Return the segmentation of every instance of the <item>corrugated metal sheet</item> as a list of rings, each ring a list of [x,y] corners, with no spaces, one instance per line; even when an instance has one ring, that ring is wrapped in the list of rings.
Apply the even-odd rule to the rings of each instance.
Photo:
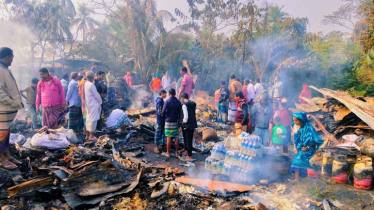
[[[343,92],[334,91],[326,88],[320,89],[313,86],[309,87],[321,93],[326,96],[331,97],[337,100],[343,104],[358,117],[367,124],[373,129],[374,129],[374,108],[370,104],[354,98],[347,93]]]

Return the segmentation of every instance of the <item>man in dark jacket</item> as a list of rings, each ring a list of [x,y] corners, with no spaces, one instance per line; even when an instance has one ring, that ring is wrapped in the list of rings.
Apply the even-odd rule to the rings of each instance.
[[[159,154],[161,148],[158,148],[163,146],[165,142],[165,119],[162,113],[163,108],[164,104],[164,99],[165,99],[167,94],[165,90],[161,90],[159,93],[159,96],[156,100],[156,107],[157,123],[157,127],[154,140],[154,152],[157,154]]]
[[[220,90],[220,95],[218,105],[217,122],[220,123],[227,123],[228,106],[229,92],[229,91],[224,80],[223,82],[222,80]]]
[[[176,95],[176,90],[172,88],[172,89],[169,90],[169,94],[170,98],[166,101],[163,108],[162,113],[165,118],[165,135],[167,139],[167,151],[165,155],[166,157],[170,157],[170,148],[172,139],[175,139],[176,154],[178,157],[178,147],[179,143],[178,142],[179,128],[178,123],[180,116],[181,109],[182,105],[180,101],[175,97]]]
[[[189,101],[189,97],[187,93],[182,93],[181,98],[183,103],[182,108],[181,121],[181,125],[182,129],[185,148],[187,152],[187,157],[186,159],[187,161],[192,159],[193,137],[194,132],[197,127],[196,112],[196,103],[190,100]]]
[[[102,113],[106,113],[107,109],[107,108],[105,105],[106,98],[107,92],[107,87],[105,79],[105,73],[102,71],[98,71],[96,74],[96,78],[94,81],[95,86],[97,90],[100,95],[103,102],[101,106]],[[101,117],[97,125],[97,130],[101,130],[103,126],[103,120]]]

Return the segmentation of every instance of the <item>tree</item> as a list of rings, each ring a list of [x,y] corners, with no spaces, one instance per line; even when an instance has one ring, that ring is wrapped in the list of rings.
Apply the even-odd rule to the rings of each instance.
[[[352,30],[354,29],[356,20],[355,21],[356,13],[357,15],[359,9],[356,4],[352,3],[353,2],[349,2],[341,6],[335,11],[331,14],[327,15],[325,15],[323,21],[322,19],[322,24],[329,25],[337,25],[343,27],[347,29]]]
[[[84,45],[87,41],[87,32],[96,28],[99,24],[96,20],[91,17],[90,18],[91,13],[87,5],[85,4],[80,4],[78,10],[79,16],[73,20],[73,26],[75,26],[77,30],[76,33],[76,37],[78,37],[78,33],[80,32],[82,33],[82,37],[83,43]]]

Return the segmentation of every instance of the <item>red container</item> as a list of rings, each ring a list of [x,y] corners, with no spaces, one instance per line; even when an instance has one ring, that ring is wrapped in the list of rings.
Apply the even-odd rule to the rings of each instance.
[[[354,187],[358,189],[365,190],[370,190],[371,188],[372,183],[372,179],[368,178],[368,179],[357,180],[356,176],[355,178],[354,176]]]
[[[357,156],[357,161],[354,167],[354,187],[358,189],[367,190],[371,190],[373,171],[372,162],[372,158],[367,156]]]
[[[334,180],[338,183],[343,184],[347,183],[348,179],[348,175],[345,173],[341,173],[341,174],[334,176],[333,177]]]
[[[315,170],[311,169],[307,169],[307,171],[308,177],[317,178],[319,177],[319,175]]]

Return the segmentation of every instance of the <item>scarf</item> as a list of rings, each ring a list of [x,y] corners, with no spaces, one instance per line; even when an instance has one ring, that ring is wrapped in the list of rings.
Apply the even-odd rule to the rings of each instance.
[[[297,112],[292,115],[302,122],[302,125],[295,135],[294,137],[294,141],[296,146],[296,149],[300,151],[302,147],[304,147],[309,146],[313,153],[314,154],[316,150],[318,150],[320,147],[324,142],[319,135],[312,125],[309,122],[307,118],[307,114],[304,112]]]

